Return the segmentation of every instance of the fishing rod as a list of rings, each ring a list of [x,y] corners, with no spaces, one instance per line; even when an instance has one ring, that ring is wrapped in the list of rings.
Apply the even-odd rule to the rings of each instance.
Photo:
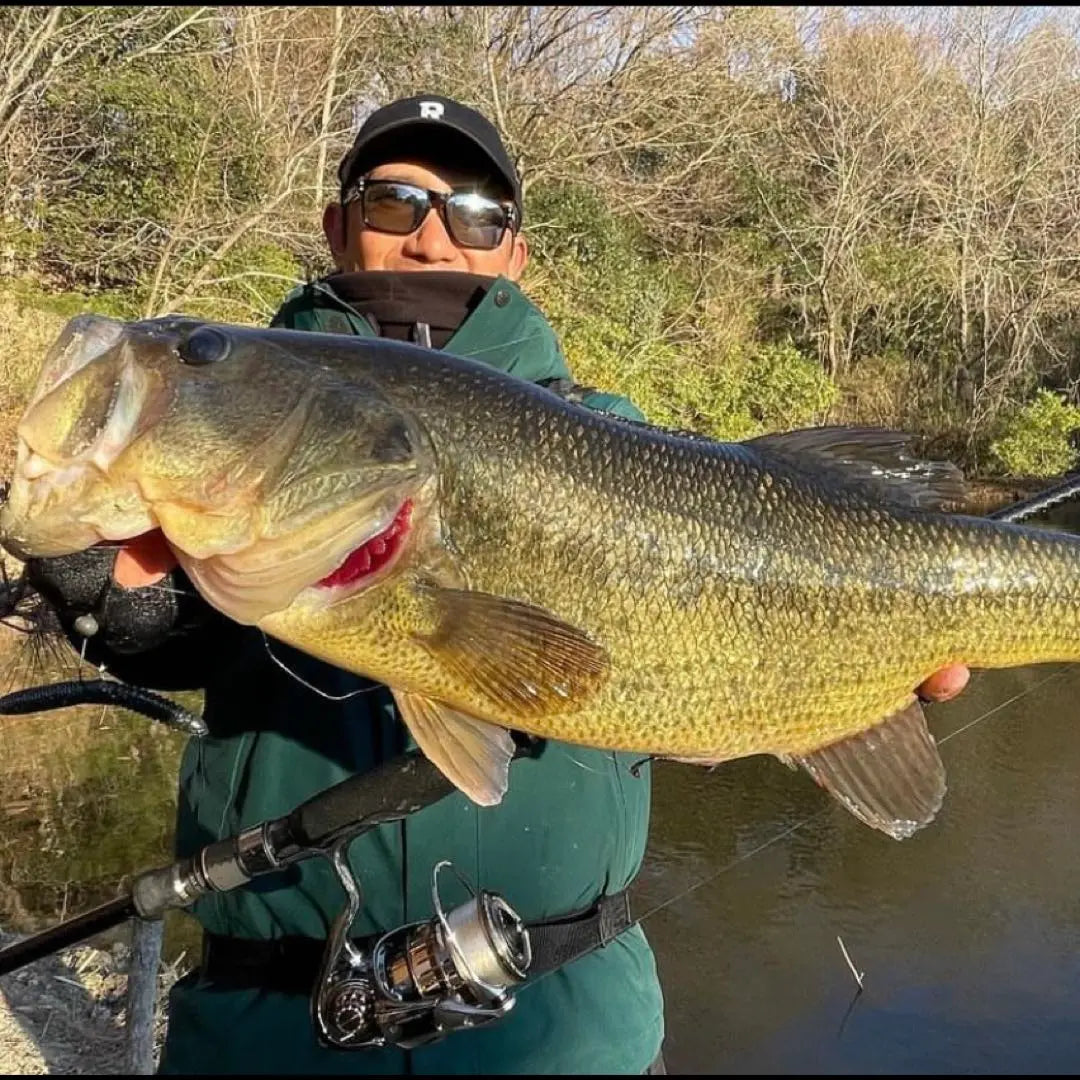
[[[192,856],[138,874],[125,895],[0,950],[0,977],[132,917],[160,918],[168,909],[186,907],[211,891],[229,891],[265,873],[279,870],[331,848],[343,839],[351,839],[380,824],[395,821],[449,794],[453,786],[416,751],[378,766],[373,772],[350,778],[310,798],[287,815],[258,823],[230,838],[207,845]]]
[[[1011,523],[1019,523],[1080,495],[1080,473],[1065,476],[1060,482],[1023,500],[1008,505],[986,515],[990,519]]]
[[[503,1015],[515,1004],[510,988],[523,980],[534,958],[528,929],[502,896],[467,886],[473,898],[451,910],[445,910],[439,892],[439,873],[452,865],[443,860],[432,871],[433,918],[381,934],[363,949],[347,935],[361,907],[361,888],[346,858],[350,843],[372,828],[400,820],[454,792],[455,786],[417,749],[316,794],[284,816],[259,822],[228,838],[208,844],[193,855],[137,874],[124,895],[0,950],[0,977],[131,919],[157,920],[170,909],[187,908],[207,894],[240,888],[254,879],[316,856],[328,858],[348,900],[331,927],[310,997],[311,1018],[323,1045],[346,1049],[386,1045],[417,1046],[458,1028],[479,1026]],[[207,733],[206,723],[178,703],[148,690],[111,680],[61,682],[0,696],[0,714],[23,714],[89,703],[119,705],[200,738]],[[544,742],[515,732],[513,760],[539,755]]]
[[[311,1017],[321,1043],[346,1050],[385,1045],[416,1046],[462,1027],[475,1027],[504,1015],[516,1001],[509,989],[524,979],[531,965],[541,972],[563,959],[564,939],[542,924],[527,927],[501,895],[473,888],[458,874],[472,898],[454,909],[445,908],[439,893],[440,873],[453,865],[444,860],[432,869],[433,919],[400,927],[360,944],[347,935],[361,908],[361,886],[346,857],[351,842],[376,826],[398,821],[456,790],[450,781],[417,750],[319,793],[281,818],[267,820],[199,850],[195,855],[138,874],[124,895],[0,950],[0,976],[132,919],[150,923],[174,908],[188,908],[206,894],[245,886],[256,876],[281,871],[295,863],[318,855],[328,859],[347,899],[323,947],[312,941],[319,972],[310,991]],[[90,703],[122,706],[198,738],[208,733],[205,722],[175,701],[140,687],[105,678],[36,686],[0,696],[0,715],[18,715]],[[0,564],[0,616],[21,630],[20,619],[35,624],[42,611],[24,577],[9,581]],[[614,905],[601,905],[582,920],[586,931],[596,924],[602,941],[617,928],[610,919]],[[514,731],[514,759],[539,756],[544,742]],[[77,619],[74,627],[85,637],[98,631],[96,622],[81,628]]]

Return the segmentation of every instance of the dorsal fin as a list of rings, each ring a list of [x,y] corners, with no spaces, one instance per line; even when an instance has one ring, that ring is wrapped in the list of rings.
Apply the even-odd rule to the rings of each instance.
[[[832,472],[841,482],[862,488],[876,497],[897,504],[924,510],[958,511],[964,504],[966,489],[963,473],[952,462],[924,460],[910,449],[917,438],[912,434],[888,429],[830,426],[755,437],[741,444],[758,450],[765,458],[772,456],[803,472]]]

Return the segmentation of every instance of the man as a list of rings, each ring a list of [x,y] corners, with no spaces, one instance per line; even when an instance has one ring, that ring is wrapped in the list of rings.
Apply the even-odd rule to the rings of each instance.
[[[324,861],[311,860],[232,892],[207,897],[194,909],[209,942],[200,968],[173,990],[162,1071],[232,1073],[636,1073],[662,1071],[663,1003],[653,956],[638,926],[522,990],[513,1012],[496,1023],[416,1050],[332,1051],[318,1046],[307,1011],[312,965],[345,898]],[[368,119],[339,169],[342,198],[325,209],[322,226],[339,272],[293,292],[273,321],[274,326],[406,339],[473,358],[534,382],[566,383],[570,375],[549,324],[516,286],[527,261],[519,179],[492,124],[473,111],[435,94],[394,102]],[[146,649],[128,633],[124,653],[111,649],[107,625],[90,642],[90,656],[124,679],[165,688],[205,686],[209,737],[188,747],[182,767],[177,847],[181,855],[266,818],[277,817],[313,794],[412,746],[386,689],[326,665],[216,615],[196,600],[165,547],[146,543],[120,551],[112,568],[112,593],[151,591],[166,578],[188,593],[175,609],[165,642]],[[503,894],[529,923],[586,911],[603,895],[619,894],[635,877],[646,846],[650,793],[650,772],[631,756],[548,742],[537,759],[515,762],[508,793],[498,807],[480,809],[459,794],[359,839],[349,852],[366,904],[352,932],[359,937],[431,916],[430,875],[434,862],[448,857],[475,884]],[[623,398],[587,391],[582,404],[635,419],[641,415]],[[39,570],[43,590],[65,591]],[[292,942],[281,954],[265,943]]]
[[[428,1048],[344,1052],[318,1046],[306,998],[330,923],[345,900],[325,861],[309,860],[240,890],[206,898],[194,909],[209,941],[201,968],[174,988],[162,1071],[230,1073],[643,1073],[657,1060],[663,1035],[662,1000],[653,955],[637,927],[523,989],[512,1012],[489,1027],[455,1033]],[[477,113],[443,97],[431,95],[396,102],[369,118],[340,167],[341,198],[325,209],[323,227],[339,273],[293,292],[273,321],[275,326],[407,339],[481,361],[535,382],[568,382],[570,374],[549,324],[515,285],[527,263],[519,179],[493,126]],[[94,609],[102,629],[88,641],[88,655],[122,678],[164,688],[203,686],[209,737],[188,747],[182,767],[177,843],[179,855],[279,814],[352,774],[362,773],[412,745],[387,691],[214,615],[189,595],[182,598],[165,643],[148,649],[126,632],[127,655],[105,646],[118,640],[104,610]],[[513,764],[509,791],[498,807],[480,809],[459,793],[356,841],[348,854],[364,895],[364,910],[351,931],[358,938],[431,916],[431,867],[446,858],[474,884],[503,894],[528,923],[576,914],[629,885],[645,853],[650,799],[649,768],[633,769],[638,757],[547,742],[538,757]],[[159,584],[189,589],[164,546],[143,543],[118,553],[109,590],[160,596]],[[633,418],[641,415],[621,397],[593,392],[582,403]],[[306,938],[312,948],[275,954],[265,943]],[[39,567],[36,576],[50,596],[65,592]],[[308,966],[303,986],[282,969]],[[451,905],[468,898],[447,885]]]

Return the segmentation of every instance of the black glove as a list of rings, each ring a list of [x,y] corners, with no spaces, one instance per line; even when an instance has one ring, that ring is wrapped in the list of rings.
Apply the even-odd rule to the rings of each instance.
[[[225,619],[200,597],[180,568],[174,568],[157,584],[127,589],[117,584],[111,575],[119,548],[102,545],[71,555],[28,560],[25,568],[27,581],[55,611],[65,631],[73,641],[90,637],[96,644],[118,654],[134,654],[155,648],[174,636],[188,634]]]

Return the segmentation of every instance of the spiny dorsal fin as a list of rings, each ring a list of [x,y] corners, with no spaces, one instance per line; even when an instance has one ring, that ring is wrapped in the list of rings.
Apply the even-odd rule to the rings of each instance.
[[[899,840],[907,838],[933,820],[942,803],[946,789],[944,768],[918,700],[912,702],[871,729],[808,754],[780,759],[803,766],[815,780],[861,821]]]
[[[515,752],[515,743],[507,730],[468,715],[422,695],[394,689],[393,694],[400,713],[422,752],[437,768],[475,803],[484,806],[497,805],[507,789],[509,764]]]
[[[917,437],[912,434],[887,429],[832,426],[761,436],[741,444],[758,450],[765,456],[772,456],[801,471],[831,471],[844,482],[861,487],[890,502],[925,510],[958,511],[965,501],[965,483],[962,472],[952,462],[923,460],[910,450]]]

